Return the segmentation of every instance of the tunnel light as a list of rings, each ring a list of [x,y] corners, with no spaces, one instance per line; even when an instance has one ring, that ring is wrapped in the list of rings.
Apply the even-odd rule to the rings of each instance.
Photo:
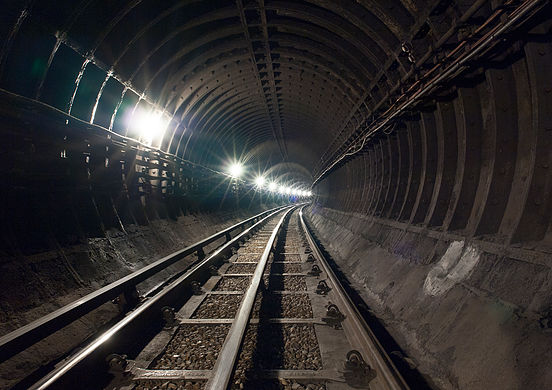
[[[269,191],[274,192],[277,190],[277,184],[274,182],[270,182],[268,186]]]
[[[288,195],[290,195],[292,190],[290,189],[292,188],[286,187],[285,189],[285,193]]]
[[[255,185],[259,188],[263,188],[264,185],[266,180],[265,179],[264,177],[260,176],[258,176],[255,180]]]
[[[244,170],[243,165],[238,162],[234,162],[228,167],[228,171],[229,175],[233,178],[237,178],[241,176],[242,175]]]
[[[285,186],[279,186],[278,189],[278,193],[283,194],[281,195],[285,194],[286,188]]]
[[[158,141],[162,138],[169,123],[169,121],[164,115],[162,111],[158,110],[149,111],[143,110],[138,110],[134,113],[130,127],[137,133],[139,141],[149,146]]]
[[[308,197],[312,197],[312,195],[313,195],[311,191],[307,191],[306,197],[307,196]]]
[[[298,190],[294,189],[291,189],[291,195],[296,196],[299,194]]]

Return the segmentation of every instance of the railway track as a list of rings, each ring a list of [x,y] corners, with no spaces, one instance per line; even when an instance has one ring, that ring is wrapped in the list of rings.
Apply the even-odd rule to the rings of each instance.
[[[406,384],[346,294],[322,255],[309,232],[299,207],[274,211],[224,245],[185,274],[160,288],[158,293],[132,311],[120,322],[80,351],[62,362],[50,373],[33,385],[31,389],[62,388],[101,388],[122,390],[173,389],[197,390],[202,389],[317,389],[409,389]],[[124,338],[126,343],[114,343],[121,349],[114,353],[109,341]],[[191,295],[172,291],[184,283]],[[154,325],[162,318],[162,329]],[[109,376],[105,375],[105,366],[109,367]],[[159,317],[151,325],[152,316]]]

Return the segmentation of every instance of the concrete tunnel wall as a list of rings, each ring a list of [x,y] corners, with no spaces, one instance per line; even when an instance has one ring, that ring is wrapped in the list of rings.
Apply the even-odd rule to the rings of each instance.
[[[0,108],[2,143],[0,165],[5,172],[0,210],[2,284],[7,286],[0,301],[2,329],[6,331],[151,260],[155,254],[165,253],[275,204],[273,198],[258,199],[222,184],[215,170],[236,150],[250,158],[254,169],[274,167],[278,177],[310,183],[353,144],[374,118],[387,112],[399,97],[460,43],[474,44],[479,39],[470,36],[491,16],[530,2],[419,0],[357,1],[214,0],[210,1],[47,1],[3,2],[4,20],[0,30]],[[313,189],[317,197],[306,213],[319,239],[373,312],[382,320],[409,359],[436,389],[552,389],[552,272],[552,71],[551,7],[547,3],[534,17],[503,37],[493,49],[470,62],[463,73],[441,85],[368,140],[359,153],[347,158],[318,180]],[[165,134],[156,144],[143,147],[125,121],[127,113],[143,107],[160,109],[171,118]],[[10,383],[63,351],[65,347],[35,359],[31,368],[14,361],[2,379]],[[98,325],[94,318],[74,334],[86,335]]]

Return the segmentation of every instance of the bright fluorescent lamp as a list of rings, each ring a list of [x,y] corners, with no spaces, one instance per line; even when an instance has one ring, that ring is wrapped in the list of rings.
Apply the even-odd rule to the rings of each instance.
[[[261,176],[258,176],[255,180],[255,184],[258,188],[262,188],[264,186],[265,182],[265,178]]]
[[[132,117],[130,125],[131,129],[137,133],[139,141],[140,141],[147,145],[151,145],[161,139],[169,123],[168,119],[164,116],[162,111],[158,110],[153,110],[149,111],[137,109]]]
[[[269,191],[273,192],[276,191],[277,187],[277,184],[273,182],[270,182],[268,185],[268,187]]]
[[[233,162],[228,168],[228,172],[232,178],[237,178],[241,176],[243,172],[243,165],[237,162]]]
[[[286,189],[287,188],[283,186],[279,186],[278,188],[278,192],[281,194],[285,194]]]

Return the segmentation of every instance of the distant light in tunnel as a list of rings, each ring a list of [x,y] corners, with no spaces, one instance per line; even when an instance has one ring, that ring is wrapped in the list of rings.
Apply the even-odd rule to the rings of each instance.
[[[274,181],[269,181],[263,176],[259,175],[254,181],[253,183],[256,189],[268,191],[274,194],[275,193],[286,196],[301,198],[306,198],[312,196],[312,192],[300,189],[301,185],[295,184],[287,185],[283,184],[279,184]]]
[[[149,111],[137,109],[133,116],[129,127],[137,134],[139,141],[151,147],[155,143],[157,143],[161,140],[170,121],[165,116],[162,111],[158,110]]]
[[[264,185],[266,180],[265,179],[263,176],[258,176],[255,180],[255,185],[259,188],[263,188]]]
[[[234,162],[233,164],[232,162],[228,168],[228,171],[229,175],[233,178],[237,178],[241,176],[243,173],[244,169],[242,164],[238,162]]]

